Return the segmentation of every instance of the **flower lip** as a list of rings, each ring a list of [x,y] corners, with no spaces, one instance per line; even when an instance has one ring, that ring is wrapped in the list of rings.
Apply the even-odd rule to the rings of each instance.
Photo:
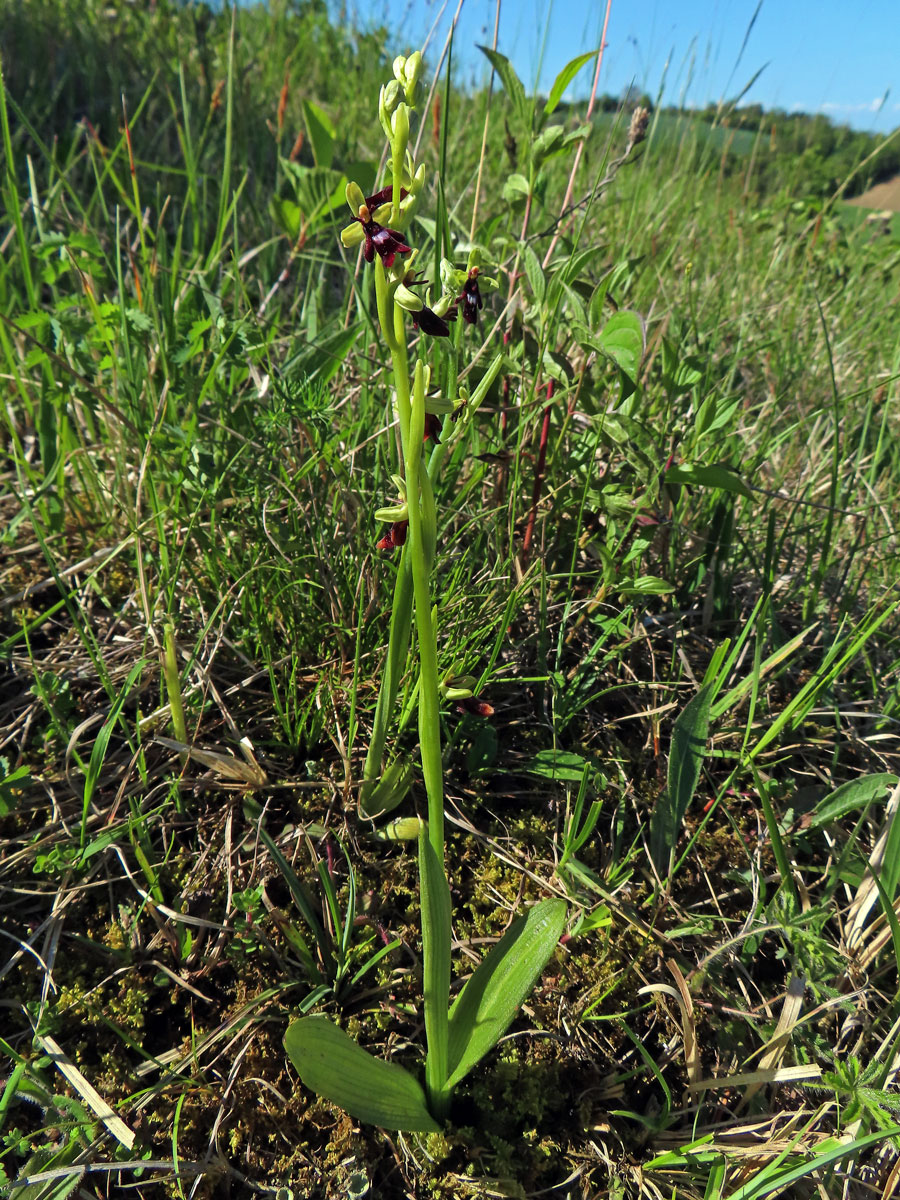
[[[470,270],[462,291],[457,301],[462,305],[463,318],[467,324],[476,325],[478,312],[483,306],[483,299],[480,293],[478,282],[479,267],[475,266]]]
[[[405,243],[402,234],[381,225],[372,218],[367,206],[361,206],[358,220],[362,227],[365,235],[363,254],[367,262],[372,263],[377,252],[387,270],[391,268],[397,254],[404,255],[412,252],[412,248]]]
[[[461,700],[457,704],[457,711],[464,715],[469,714],[484,717],[489,717],[493,715],[495,710],[493,706],[486,702],[481,700],[475,696],[471,696]]]
[[[449,337],[449,328],[446,321],[455,321],[457,314],[455,305],[442,318],[425,305],[417,312],[411,313],[413,324],[424,333],[434,336],[443,337]]]

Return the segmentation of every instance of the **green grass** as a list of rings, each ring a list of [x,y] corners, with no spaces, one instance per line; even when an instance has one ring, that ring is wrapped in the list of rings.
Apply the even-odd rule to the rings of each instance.
[[[676,136],[661,123],[596,196],[629,124],[598,121],[575,180],[576,209],[545,267],[575,150],[547,161],[528,211],[502,188],[513,170],[524,174],[529,134],[498,83],[493,97],[476,227],[499,282],[477,330],[459,329],[461,367],[489,339],[470,380],[505,346],[508,362],[465,437],[449,443],[438,490],[439,671],[459,660],[497,711],[488,722],[447,709],[442,715],[457,975],[467,973],[521,905],[554,893],[570,900],[569,932],[508,1039],[465,1080],[444,1134],[399,1140],[352,1121],[302,1090],[281,1045],[287,1022],[300,1011],[327,1011],[375,1053],[416,1068],[422,1053],[415,856],[357,816],[356,801],[384,656],[396,564],[377,552],[374,513],[395,491],[389,357],[377,334],[371,276],[337,240],[345,211],[325,204],[343,175],[374,175],[383,142],[374,111],[395,47],[288,4],[215,16],[201,8],[83,5],[30,1],[5,23],[0,354],[4,393],[0,477],[0,785],[4,1014],[0,1164],[8,1179],[48,1176],[13,1196],[110,1194],[131,1183],[145,1196],[260,1194],[399,1196],[516,1194],[738,1197],[880,1194],[896,1159],[899,924],[896,801],[900,704],[897,542],[900,246],[793,186],[759,192],[753,152],[729,155],[686,114]],[[436,142],[427,118],[419,156],[442,173],[450,239],[468,241],[487,98],[449,95]],[[644,321],[634,389],[597,341],[616,309]],[[415,753],[415,676],[404,669],[390,750]],[[441,223],[413,226],[423,264],[432,264]],[[91,1106],[85,1080],[124,1122],[125,1132]],[[317,133],[316,110],[334,123],[334,138]]]

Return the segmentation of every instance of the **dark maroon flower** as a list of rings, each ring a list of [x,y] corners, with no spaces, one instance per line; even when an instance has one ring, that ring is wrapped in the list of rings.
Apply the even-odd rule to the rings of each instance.
[[[367,262],[372,264],[376,251],[387,269],[391,269],[397,254],[409,254],[413,249],[404,243],[402,235],[398,232],[382,226],[370,218],[368,221],[358,218],[363,227],[365,238],[363,254]]]
[[[491,717],[494,713],[494,707],[488,703],[479,699],[475,695],[462,700],[457,703],[457,711],[464,715],[470,714],[482,717]]]
[[[383,552],[390,553],[395,549],[402,547],[407,540],[408,520],[393,522],[386,534],[376,542],[376,548]]]
[[[483,299],[480,293],[477,279],[479,271],[479,267],[473,267],[469,272],[468,276],[458,300],[462,306],[463,318],[467,324],[476,324],[478,311],[483,307]]]
[[[449,328],[446,321],[456,321],[457,312],[454,304],[447,313],[445,318],[441,318],[426,306],[417,312],[411,313],[413,324],[424,333],[439,337],[449,337]]]
[[[442,423],[435,414],[426,413],[423,440],[423,442],[431,439],[435,445],[440,444],[440,435],[442,428]]]

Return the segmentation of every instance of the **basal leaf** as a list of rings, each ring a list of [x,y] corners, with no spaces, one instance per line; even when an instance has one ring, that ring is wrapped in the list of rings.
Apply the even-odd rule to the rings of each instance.
[[[336,1104],[358,1120],[387,1129],[408,1132],[437,1132],[440,1127],[427,1109],[424,1091],[414,1076],[399,1066],[374,1057],[361,1047],[345,1032],[323,1015],[313,1015],[294,1020],[289,1026],[284,1039],[285,1048],[305,1087]]]
[[[552,87],[543,111],[545,116],[548,116],[555,110],[569,85],[584,65],[598,53],[594,50],[577,56],[564,66],[556,78]]]
[[[516,920],[500,940],[488,953],[468,981],[452,1007],[449,1020],[449,1089],[454,1088],[494,1045],[506,1031],[552,954],[564,929],[566,918],[566,902],[556,898],[542,901]]]
[[[641,595],[657,595],[670,594],[675,590],[673,585],[660,577],[649,575],[636,576],[629,582],[615,589],[620,596]]]
[[[818,803],[809,823],[809,829],[819,829],[843,817],[849,813],[867,806],[898,784],[898,776],[891,773],[879,773],[865,776],[845,783]]]
[[[666,876],[674,856],[674,849],[686,811],[696,789],[706,748],[713,691],[712,685],[705,685],[688,703],[674,723],[668,765],[667,789],[657,802],[650,820],[650,850],[652,859],[660,876]]]

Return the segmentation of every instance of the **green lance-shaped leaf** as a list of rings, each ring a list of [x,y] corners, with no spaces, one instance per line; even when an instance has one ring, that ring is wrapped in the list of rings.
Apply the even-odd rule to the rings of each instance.
[[[675,844],[688,806],[695,792],[705,752],[710,718],[710,708],[714,694],[713,685],[706,685],[691,699],[674,724],[668,764],[667,790],[654,807],[650,823],[650,849],[652,861],[660,875],[667,875],[673,860]]]
[[[289,1026],[284,1039],[285,1048],[305,1087],[336,1104],[358,1120],[390,1130],[409,1132],[438,1132],[440,1127],[428,1110],[423,1089],[416,1079],[400,1066],[375,1058],[360,1046],[345,1032],[323,1015],[314,1015],[295,1020]]]
[[[557,945],[566,922],[566,902],[555,898],[540,902],[513,923],[501,939],[488,953],[468,981],[449,1012],[449,1090],[456,1086],[494,1045],[505,1032],[528,995]]]
[[[597,337],[598,348],[608,357],[614,360],[629,379],[636,383],[644,346],[644,327],[641,319],[634,311],[622,310],[612,315]]]
[[[582,54],[569,61],[559,73],[552,87],[543,111],[545,116],[548,116],[555,110],[569,85],[584,65],[598,53],[594,50]]]

